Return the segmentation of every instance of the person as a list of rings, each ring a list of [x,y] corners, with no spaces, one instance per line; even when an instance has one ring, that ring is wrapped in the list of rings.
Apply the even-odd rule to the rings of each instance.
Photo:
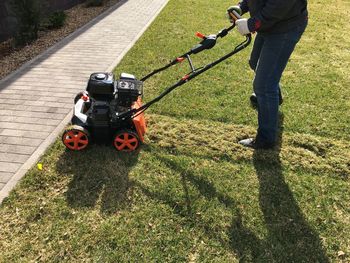
[[[231,6],[227,12],[235,11],[241,15],[250,12],[250,18],[241,18],[235,21],[236,28],[243,36],[253,32],[257,32],[254,43],[249,62],[251,69],[255,71],[255,75],[253,83],[253,89],[257,99],[258,121],[258,129],[255,138],[249,138],[238,141],[241,145],[258,149],[270,149],[275,147],[277,139],[278,125],[278,114],[281,95],[280,92],[280,79],[290,57],[296,45],[300,39],[307,25],[308,19],[307,0],[242,0],[235,6]]]

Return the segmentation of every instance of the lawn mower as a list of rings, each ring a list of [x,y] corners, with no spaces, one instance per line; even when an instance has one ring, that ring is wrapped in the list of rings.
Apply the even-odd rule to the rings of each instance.
[[[122,73],[118,79],[111,73],[100,72],[91,74],[85,91],[78,93],[74,100],[73,116],[71,120],[72,126],[66,129],[63,134],[62,139],[63,143],[68,149],[78,151],[85,149],[92,142],[102,143],[111,142],[117,151],[133,151],[137,149],[140,143],[144,142],[144,137],[146,130],[146,124],[144,114],[145,110],[178,87],[183,85],[247,47],[251,41],[251,34],[247,35],[245,40],[234,48],[234,50],[211,63],[199,68],[195,68],[190,56],[212,48],[216,45],[217,39],[225,37],[235,26],[234,22],[231,26],[222,30],[216,35],[205,36],[197,31],[196,35],[203,40],[189,51],[173,60],[168,64],[161,68],[155,70],[139,80],[132,74]],[[143,91],[143,83],[150,77],[186,60],[188,61],[191,71],[174,84],[166,88],[159,96],[144,104],[142,103]],[[235,11],[228,13],[234,21],[240,17]]]

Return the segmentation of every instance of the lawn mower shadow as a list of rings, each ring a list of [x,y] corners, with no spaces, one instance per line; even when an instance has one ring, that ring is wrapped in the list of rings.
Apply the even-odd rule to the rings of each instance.
[[[72,180],[68,183],[68,189],[66,193],[66,198],[69,205],[74,208],[84,208],[86,207],[93,208],[98,204],[102,213],[113,213],[128,206],[128,200],[127,196],[131,183],[128,177],[129,172],[136,163],[138,158],[138,152],[126,153],[116,152],[114,148],[96,145],[85,151],[75,152],[66,150],[59,160],[57,165],[59,173],[64,175],[73,176]]]

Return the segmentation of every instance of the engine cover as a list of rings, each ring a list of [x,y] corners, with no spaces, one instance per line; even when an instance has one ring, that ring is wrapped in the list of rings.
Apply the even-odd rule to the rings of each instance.
[[[87,89],[86,89],[91,97],[95,99],[102,100],[109,100],[113,98],[113,95],[115,91],[114,84],[114,77],[112,73],[92,73],[90,77],[88,82]]]

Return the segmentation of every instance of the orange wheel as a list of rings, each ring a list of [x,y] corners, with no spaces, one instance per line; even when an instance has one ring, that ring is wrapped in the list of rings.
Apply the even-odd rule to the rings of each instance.
[[[71,128],[66,130],[63,135],[62,138],[63,143],[68,149],[77,151],[85,149],[88,146],[89,142],[89,134],[87,130],[80,126],[75,125]]]
[[[139,140],[137,134],[129,130],[124,130],[117,132],[117,133],[114,138],[113,144],[115,148],[119,151],[132,151],[136,150],[139,145]]]

